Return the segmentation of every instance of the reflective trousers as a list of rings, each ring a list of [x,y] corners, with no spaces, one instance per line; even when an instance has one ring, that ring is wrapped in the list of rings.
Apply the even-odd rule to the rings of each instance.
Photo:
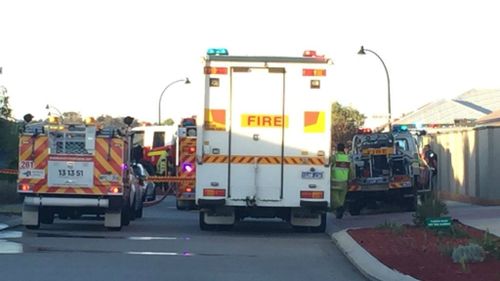
[[[332,210],[334,210],[344,205],[347,192],[347,182],[333,182],[331,188],[331,202]]]

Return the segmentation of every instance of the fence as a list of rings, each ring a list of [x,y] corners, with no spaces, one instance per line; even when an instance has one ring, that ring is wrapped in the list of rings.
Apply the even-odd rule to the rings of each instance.
[[[424,143],[429,143],[438,157],[438,174],[437,185],[439,193],[442,198],[467,202],[485,205],[500,205],[500,127],[496,126],[484,126],[486,127],[466,128],[461,128],[442,130],[428,134],[424,139]]]

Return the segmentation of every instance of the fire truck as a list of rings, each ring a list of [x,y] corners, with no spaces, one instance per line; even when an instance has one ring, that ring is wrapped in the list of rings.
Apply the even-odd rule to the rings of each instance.
[[[171,176],[175,174],[174,164],[175,165],[176,146],[175,136],[176,130],[174,126],[169,126],[164,125],[160,126],[144,126],[134,127],[132,130],[134,136],[133,141],[133,145],[134,149],[143,149],[139,153],[141,155],[134,155],[136,159],[133,161],[141,162],[150,175],[165,176]]]
[[[139,153],[141,160],[135,160],[141,162],[146,167],[150,167],[148,172],[151,176],[155,176],[154,181],[161,184],[162,187],[173,187],[176,198],[176,206],[178,210],[187,210],[195,208],[195,185],[194,187],[196,160],[195,162],[196,142],[196,117],[191,117],[187,118],[182,118],[176,130],[174,126],[144,126],[136,127],[132,129],[134,136],[134,148],[141,147],[143,151]]]
[[[142,216],[142,202],[143,194],[142,179],[136,176],[130,162],[130,135],[128,131],[113,127],[99,128],[91,118],[83,122],[62,122],[59,118],[51,116],[47,122],[31,123],[32,116],[28,114],[24,117],[26,122],[19,139],[19,155],[18,192],[24,196],[22,223],[29,229],[40,228],[40,223],[53,224],[55,215],[62,219],[72,218],[76,219],[83,215],[91,214],[99,216],[104,215],[104,225],[111,230],[120,230],[123,225],[128,225],[131,219]],[[128,116],[124,121],[129,127],[134,119]]]
[[[375,207],[380,202],[400,205],[404,209],[408,211],[414,210],[417,203],[417,199],[419,195],[430,191],[430,186],[420,178],[427,172],[425,167],[421,167],[419,159],[417,141],[409,131],[396,127],[392,132],[374,133],[369,129],[362,129],[353,137],[351,154],[353,167],[353,178],[350,183],[346,199],[348,211],[352,215],[359,215],[361,210],[367,206]]]
[[[196,201],[199,208],[199,225],[202,230],[231,227],[238,221],[248,217],[259,218],[280,218],[288,222],[296,229],[323,232],[326,226],[326,213],[330,203],[330,116],[331,94],[326,73],[332,64],[331,60],[312,51],[306,51],[303,56],[291,57],[263,56],[229,56],[226,49],[210,49],[204,60],[205,87],[204,102],[204,113],[197,127],[198,131],[196,153]]]
[[[176,207],[180,210],[187,210],[195,208],[195,189],[196,157],[196,139],[197,135],[196,118],[193,117],[189,118],[183,118],[179,125],[177,133],[176,157],[177,177],[182,180],[177,183],[176,194]]]

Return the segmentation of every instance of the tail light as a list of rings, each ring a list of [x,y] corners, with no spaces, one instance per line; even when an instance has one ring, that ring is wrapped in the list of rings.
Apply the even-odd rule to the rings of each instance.
[[[208,188],[203,190],[203,196],[225,196],[226,192],[226,190],[224,189],[218,189]]]
[[[324,197],[324,192],[322,191],[302,191],[300,192],[300,196],[301,198],[312,199],[323,199]]]
[[[120,193],[121,189],[120,188],[116,186],[113,186],[109,188],[109,193],[115,194]]]
[[[19,190],[23,192],[31,192],[33,191],[31,186],[28,184],[20,184],[19,186]]]
[[[303,69],[303,76],[326,76],[326,69]]]
[[[190,192],[189,193],[193,192],[193,189],[191,187],[187,187],[189,188],[186,188],[186,192]]]
[[[206,66],[208,67],[204,67],[204,74],[220,74],[225,75],[229,72],[228,71],[227,67],[210,67]]]

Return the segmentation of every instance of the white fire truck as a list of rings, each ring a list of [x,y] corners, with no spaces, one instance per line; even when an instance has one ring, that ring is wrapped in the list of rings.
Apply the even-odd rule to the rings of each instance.
[[[210,49],[204,60],[205,88],[204,113],[198,123],[196,181],[196,201],[200,209],[199,222],[201,230],[232,226],[237,221],[247,217],[262,218],[280,218],[287,221],[296,229],[323,232],[326,226],[326,212],[330,204],[330,117],[332,93],[328,91],[327,71],[332,65],[331,60],[307,50],[302,57],[228,56],[226,49]]]
[[[37,123],[30,123],[32,115],[28,115],[24,117],[27,123],[24,127],[19,140],[19,159],[18,192],[24,196],[24,202],[22,214],[22,223],[28,228],[38,228],[41,223],[52,224],[56,214],[60,219],[77,218],[84,214],[104,215],[104,225],[110,229],[119,230],[124,225],[128,225],[130,220],[142,216],[143,179],[134,175],[134,171],[130,164],[130,138],[128,133],[116,128],[98,128],[93,120],[89,122],[63,123],[57,118],[50,118],[49,122]],[[133,118],[124,118],[128,126],[132,123]]]

